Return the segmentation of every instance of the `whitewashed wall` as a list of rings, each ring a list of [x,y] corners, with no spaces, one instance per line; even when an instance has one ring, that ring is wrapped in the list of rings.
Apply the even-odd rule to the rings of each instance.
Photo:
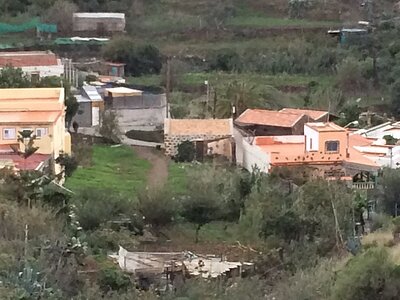
[[[319,145],[319,133],[311,128],[307,126],[304,126],[304,134],[306,138],[306,151],[318,151]],[[312,144],[311,142],[312,139]]]
[[[52,66],[45,66],[25,67],[21,67],[22,71],[29,75],[33,74],[38,73],[40,77],[44,77],[55,76],[59,77],[63,75],[64,73],[64,66],[62,65],[56,65]]]
[[[254,167],[256,167],[262,172],[267,173],[269,172],[270,164],[270,158],[268,154],[264,152],[263,152],[261,148],[255,145],[251,145],[246,139],[243,139],[242,149],[243,151],[243,159],[242,166],[251,173],[253,171]]]

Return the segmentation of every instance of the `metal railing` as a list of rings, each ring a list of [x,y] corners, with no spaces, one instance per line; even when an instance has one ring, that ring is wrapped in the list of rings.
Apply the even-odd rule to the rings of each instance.
[[[363,190],[368,190],[375,189],[375,182],[353,182],[352,184],[352,188],[354,189]]]

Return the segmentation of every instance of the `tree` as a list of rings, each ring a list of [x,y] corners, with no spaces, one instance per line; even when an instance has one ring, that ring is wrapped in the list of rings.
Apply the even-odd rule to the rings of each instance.
[[[383,212],[384,212],[393,216],[400,214],[398,208],[400,204],[400,184],[399,186],[400,178],[400,169],[395,169],[385,168],[382,173],[382,176],[379,177],[379,188],[380,186],[379,197],[380,199],[378,203]]]
[[[320,253],[329,253],[335,246],[338,248],[342,247],[345,239],[353,233],[354,224],[353,215],[353,196],[343,184],[327,182],[323,180],[315,180],[307,183],[299,190],[299,195],[294,204],[294,209],[299,217],[303,226],[304,234],[311,241],[315,241],[320,247]]]
[[[195,242],[198,243],[199,239],[199,233],[201,228],[206,224],[218,219],[221,212],[218,203],[202,190],[202,191],[197,190],[196,193],[198,194],[191,194],[191,196],[187,196],[183,197],[182,206],[182,216],[188,221],[192,223],[196,224]]]
[[[120,139],[121,134],[119,126],[118,116],[115,112],[111,111],[104,111],[102,114],[100,127],[99,132],[105,139],[108,143],[113,143],[117,144],[121,142],[121,137]]]
[[[391,100],[392,106],[396,115],[400,115],[400,80],[396,80],[392,85],[390,89],[391,89]]]
[[[146,74],[159,74],[162,67],[162,58],[158,48],[150,44],[137,46],[136,42],[128,38],[116,38],[106,46],[103,52],[103,57],[108,60],[115,62],[121,62],[126,64],[126,74],[133,76],[138,76]]]
[[[23,72],[21,68],[14,68],[10,66],[4,68],[0,70],[0,88],[26,88],[31,86],[31,83],[28,77]]]
[[[277,239],[288,242],[299,239],[302,225],[300,220],[293,208],[294,195],[290,194],[290,189],[285,188],[280,181],[272,178],[262,177],[257,185],[252,190],[247,199],[245,209],[245,213],[240,220],[241,226],[248,236],[253,234],[254,238],[261,237],[266,239],[272,236]]]
[[[371,300],[393,300],[397,299],[400,292],[400,270],[391,259],[387,251],[382,248],[372,248],[363,253],[355,257],[350,260],[343,270],[339,272],[333,291],[333,295],[332,299],[343,300],[352,300],[356,299]]]
[[[67,125],[67,129],[69,130],[70,129],[73,117],[75,116],[79,109],[79,104],[77,101],[76,96],[75,98],[72,94],[68,93],[69,94],[66,94],[65,102],[66,108],[66,112],[65,117]]]
[[[72,33],[73,23],[73,14],[78,11],[78,6],[74,3],[67,0],[57,0],[51,7],[47,7],[48,9],[45,15],[46,22],[57,24],[58,31],[64,34]]]
[[[19,149],[16,152],[26,160],[28,158],[34,154],[39,148],[34,146],[34,143],[36,139],[36,135],[34,135],[32,130],[22,130],[24,131],[19,131],[18,142],[24,146],[24,148],[21,152]]]
[[[175,199],[167,189],[163,188],[154,188],[141,191],[138,196],[138,210],[144,217],[145,223],[150,224],[158,231],[162,227],[167,225],[173,222],[177,214],[178,210],[177,203]]]
[[[216,117],[223,118],[232,117],[233,109],[234,107],[235,111],[235,116],[238,116],[244,112],[248,108],[259,107],[259,97],[255,90],[255,86],[248,84],[244,82],[234,81],[228,85],[223,99],[219,99],[216,105]]]

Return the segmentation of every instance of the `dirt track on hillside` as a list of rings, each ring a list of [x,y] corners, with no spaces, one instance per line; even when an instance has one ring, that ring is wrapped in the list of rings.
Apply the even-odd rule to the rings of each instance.
[[[152,148],[148,147],[132,146],[136,154],[141,158],[147,160],[151,163],[151,168],[148,174],[148,179],[147,183],[148,187],[154,187],[161,186],[167,182],[168,176],[168,163],[169,159],[164,155],[162,151]]]

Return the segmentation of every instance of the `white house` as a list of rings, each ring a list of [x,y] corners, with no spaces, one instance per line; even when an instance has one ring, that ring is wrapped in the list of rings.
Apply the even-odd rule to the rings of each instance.
[[[372,145],[360,146],[356,148],[361,152],[367,157],[382,167],[399,168],[400,166],[400,145],[397,144],[393,145],[386,145],[386,140],[383,138],[386,136],[391,136],[395,139],[400,140],[400,122],[387,122],[371,128],[365,129],[360,129],[354,133],[366,137],[372,141]]]
[[[39,78],[51,76],[55,76],[59,77],[63,76],[64,72],[64,67],[60,58],[57,57],[53,52],[49,51],[19,51],[17,52],[0,52],[0,69],[9,66],[16,68],[21,68],[28,76],[33,77]]]

